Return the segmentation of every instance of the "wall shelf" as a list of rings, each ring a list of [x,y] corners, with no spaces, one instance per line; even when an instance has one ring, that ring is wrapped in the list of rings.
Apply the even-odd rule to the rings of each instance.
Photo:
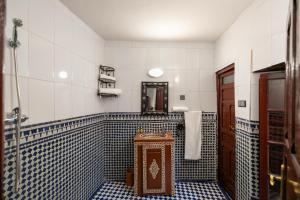
[[[121,94],[121,90],[115,88],[116,84],[115,72],[115,68],[113,67],[101,65],[100,64],[99,69],[98,86],[98,90],[97,95],[103,97],[116,97]]]

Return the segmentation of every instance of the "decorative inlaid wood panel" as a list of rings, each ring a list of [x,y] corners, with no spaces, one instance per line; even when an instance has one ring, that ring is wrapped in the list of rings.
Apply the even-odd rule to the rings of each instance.
[[[164,193],[165,191],[165,178],[166,180],[165,173],[165,148],[164,144],[157,145],[155,144],[145,144],[147,145],[143,145],[143,193],[146,194],[151,194]]]

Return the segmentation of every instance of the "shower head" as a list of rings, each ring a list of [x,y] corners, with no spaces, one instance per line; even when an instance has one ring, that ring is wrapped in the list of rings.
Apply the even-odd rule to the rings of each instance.
[[[22,20],[18,18],[14,18],[13,21],[13,23],[15,27],[19,27],[23,26],[23,24]]]
[[[21,19],[15,18],[13,20],[13,34],[12,39],[9,40],[9,46],[15,49],[16,48],[19,46],[20,46],[20,42],[18,41],[18,37],[17,28],[23,26],[23,23]]]

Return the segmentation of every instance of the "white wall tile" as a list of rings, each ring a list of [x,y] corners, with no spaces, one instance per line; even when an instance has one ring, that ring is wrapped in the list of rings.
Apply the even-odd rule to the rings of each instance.
[[[132,91],[131,98],[132,98],[131,107],[131,111],[134,112],[141,112],[141,95],[140,91]],[[169,91],[169,98],[171,98],[170,93]],[[170,106],[170,101],[169,104]]]
[[[133,85],[133,80],[140,76],[141,75],[137,73],[140,71],[135,71],[130,69],[126,69],[120,68],[115,72],[116,74],[117,84],[116,84],[118,88],[121,88],[123,90],[131,90]]]
[[[148,69],[153,68],[162,67],[162,68],[165,66],[161,66],[160,59],[160,48],[156,47],[154,48],[147,48],[146,53],[146,66]]]
[[[95,89],[89,88],[85,88],[84,98],[85,114],[92,114],[96,113],[103,112],[103,110],[99,110],[98,106],[96,105],[100,104],[100,100],[98,96],[97,95],[97,90]]]
[[[198,91],[191,91],[193,92],[189,92],[188,96],[189,104],[189,110],[192,111],[200,111],[201,109],[202,102],[201,101],[201,95],[202,93]],[[206,106],[210,106],[205,104],[205,108],[210,109]],[[207,98],[206,96],[205,98]]]
[[[162,68],[167,69],[185,69],[186,59],[186,49],[184,48],[160,48],[160,64]]]
[[[268,0],[271,1],[271,20],[272,34],[279,34],[285,32],[288,12],[289,5],[289,1],[277,0]]]
[[[199,91],[201,88],[201,81],[200,83],[202,77],[201,76],[200,70],[198,69],[191,69],[193,70],[189,70],[188,73],[187,77],[188,81],[188,90],[191,91]],[[204,87],[209,86],[209,84],[211,81],[211,80],[207,78],[206,80],[208,81],[207,83],[202,86]],[[210,76],[209,78],[211,78]],[[207,89],[209,89],[208,87]]]
[[[210,70],[210,69],[214,68],[214,50],[213,48],[209,48],[205,49],[201,48],[203,49],[199,49],[199,64],[200,69],[206,70]]]
[[[250,72],[252,71],[251,66],[251,51],[244,50],[240,50],[239,56],[238,57],[235,63],[235,75],[234,73],[235,86],[248,85],[250,84]],[[250,90],[247,91],[250,93]]]
[[[57,119],[61,119],[102,112],[104,109],[104,104],[96,94],[98,66],[104,63],[104,40],[100,37],[60,2],[56,0],[9,0],[7,3],[7,13],[8,13],[5,39],[7,40],[11,37],[12,31],[12,18],[17,17],[22,18],[24,24],[22,28],[18,29],[18,33],[21,46],[17,49],[22,98],[23,110],[30,118],[25,124],[30,124],[51,121]],[[16,100],[11,74],[14,74],[11,51],[6,45],[5,50],[4,64],[5,82],[5,109],[9,112],[14,105]],[[61,79],[58,73],[63,71],[67,72],[68,76],[66,79]]]
[[[187,106],[196,110],[200,109],[202,101],[199,100],[200,90],[211,92],[208,96],[201,97],[211,99],[211,93],[215,92],[215,77],[213,61],[214,55],[213,45],[206,44],[202,45],[200,43],[193,46],[182,43],[172,43],[132,42],[107,41],[105,44],[105,62],[110,63],[119,64],[116,71],[117,83],[117,87],[124,90],[120,97],[105,104],[107,111],[127,111],[140,112],[140,93],[142,81],[165,81],[169,82],[169,111],[172,111],[172,106]],[[147,74],[149,69],[158,67],[162,68],[164,72],[163,76],[156,78],[150,78]],[[187,96],[185,101],[180,101],[178,96],[182,94]],[[208,108],[215,110],[212,105],[217,102],[206,100],[210,104]],[[201,89],[201,79],[203,84]],[[200,73],[203,69],[203,75]],[[200,58],[202,59],[200,63]]]
[[[29,0],[29,28],[33,33],[37,34],[42,37],[48,39],[49,41],[53,41],[54,39],[54,14],[55,4],[56,0]]]
[[[83,87],[77,86],[72,86],[71,90],[72,102],[71,100],[72,110],[72,116],[81,116],[86,114],[85,107],[85,89]]]
[[[73,55],[72,58],[72,84],[74,85],[81,86],[85,86],[87,81],[87,71],[86,69],[89,65],[87,61],[80,57]]]
[[[101,100],[103,104],[104,108],[104,111],[107,112],[118,112],[119,110],[119,105],[118,98],[112,97],[105,97],[103,98],[102,96]]]
[[[187,49],[186,52],[186,62],[185,69],[199,69],[200,63],[200,50],[198,49]]]
[[[73,35],[75,25],[74,19],[72,14],[62,3],[58,2],[57,2],[55,6],[55,20],[54,31],[55,41],[54,39],[55,44],[62,46],[69,50],[73,50],[74,40],[75,42]]]
[[[272,35],[271,42],[271,64],[274,65],[282,62],[285,61],[286,51],[286,35],[285,33],[281,33],[281,34]]]
[[[169,97],[168,102],[169,103],[168,106],[168,111],[171,112],[173,111],[173,107],[176,106],[175,102],[175,98],[174,94],[175,92],[174,87],[173,87],[169,85],[169,90],[168,94],[169,92],[168,97]],[[140,93],[139,95],[141,96]]]
[[[104,59],[105,63],[103,64],[110,66],[118,67],[119,64],[118,55],[119,52],[117,47],[106,46],[106,45],[105,43],[105,48],[106,50],[104,52]]]
[[[99,69],[98,71],[99,66],[95,64],[88,62],[86,68],[86,87],[93,89],[97,89],[98,79]]]
[[[17,0],[8,0],[6,5],[6,22],[7,20],[6,26],[8,27],[13,26],[12,20],[15,18],[17,18],[22,19],[23,23],[23,28],[26,29],[28,28],[28,1],[30,0],[21,0],[23,1]]]
[[[173,106],[183,106],[190,107],[190,100],[191,96],[190,96],[188,91],[186,90],[176,90],[175,88],[173,96]],[[185,100],[180,100],[180,95],[185,95]]]
[[[72,117],[72,106],[71,102],[73,101],[71,93],[71,86],[70,84],[62,83],[55,83],[55,89],[54,87],[55,92],[54,96],[55,98],[54,102],[55,106],[55,120],[70,118]]]
[[[251,84],[251,108],[250,112],[251,116],[251,120],[255,120],[259,121],[259,85],[257,84]]]
[[[174,88],[178,90],[183,90],[187,91],[191,90],[190,85],[190,70],[177,70],[175,71],[174,72]]]
[[[122,92],[122,96],[121,94],[119,98],[118,96],[118,112],[131,112],[132,110],[132,105],[137,102],[138,102],[137,100],[133,101],[132,98],[132,91],[130,90],[123,90]]]
[[[54,57],[54,79],[56,82],[60,82],[71,83],[72,77],[72,54],[67,50],[61,47],[56,46],[54,52],[55,50]]]
[[[147,56],[146,48],[132,48],[132,52],[131,53],[133,54],[132,65],[131,67],[135,69],[136,68],[145,68],[146,62],[146,54]]]
[[[250,106],[251,102],[250,93],[249,87],[250,89],[250,83],[246,85],[235,86],[235,113],[236,117],[244,118],[245,119],[249,119],[250,115]],[[246,107],[238,107],[238,100],[245,100],[246,102]]]
[[[210,70],[200,70],[200,79],[199,77],[200,81],[200,90],[203,91],[216,91],[216,75],[214,71]]]
[[[52,82],[29,79],[29,119],[31,124],[45,122],[54,120],[54,85]]]
[[[17,97],[15,80],[15,76],[7,75],[5,75],[4,78],[4,83],[5,81],[4,87],[5,85],[4,92],[4,112],[7,113],[11,112],[14,108],[18,107]],[[29,113],[29,100],[28,79],[26,78],[20,77],[19,80],[21,99],[21,101],[22,113],[27,115],[28,117]]]
[[[17,49],[16,54],[17,59],[18,71],[19,75],[27,77],[29,75],[28,62],[28,33],[26,30],[22,29],[18,29],[18,40],[20,41],[20,45]],[[14,74],[14,67],[13,54],[13,50],[10,46],[9,48],[8,42],[6,42],[4,46],[4,60],[3,73],[8,74]],[[5,32],[5,41],[8,41],[12,38],[12,27],[8,26],[7,25]]]
[[[29,73],[30,77],[42,80],[46,80],[50,81],[53,80],[54,72],[54,48],[53,44],[33,34],[29,34]]]
[[[209,112],[217,112],[217,94],[218,93],[214,92],[201,91],[200,93],[201,109],[202,111]]]

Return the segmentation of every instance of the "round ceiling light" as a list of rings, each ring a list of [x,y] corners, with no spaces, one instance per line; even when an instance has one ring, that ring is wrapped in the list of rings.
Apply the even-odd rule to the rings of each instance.
[[[148,73],[149,76],[155,78],[161,77],[164,73],[164,71],[162,69],[158,68],[153,68],[149,70]]]
[[[67,79],[68,77],[68,73],[65,71],[60,71],[58,75],[60,79]]]

